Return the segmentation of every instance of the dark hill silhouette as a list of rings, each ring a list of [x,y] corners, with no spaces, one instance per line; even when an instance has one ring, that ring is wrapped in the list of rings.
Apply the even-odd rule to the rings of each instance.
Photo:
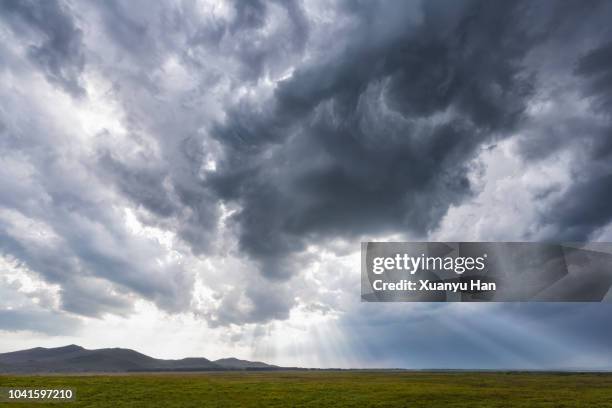
[[[235,358],[222,358],[224,359],[215,360],[214,363],[218,365],[226,368],[235,369],[260,368],[268,368],[275,367],[268,364],[262,362],[256,361],[252,361],[242,360]]]
[[[29,362],[27,361],[52,360],[58,358],[66,357],[72,354],[80,352],[86,349],[76,345],[69,345],[64,347],[52,348],[44,348],[40,347],[12,352],[0,354],[0,363],[11,364],[19,364]]]
[[[0,354],[0,372],[23,373],[68,372],[122,372],[145,371],[188,371],[274,369],[281,369],[279,367],[260,362],[254,362],[232,358],[221,359],[214,362],[202,357],[197,358],[193,357],[174,360],[157,359],[130,349],[116,348],[97,349],[89,350],[76,345],[54,348],[36,348]]]

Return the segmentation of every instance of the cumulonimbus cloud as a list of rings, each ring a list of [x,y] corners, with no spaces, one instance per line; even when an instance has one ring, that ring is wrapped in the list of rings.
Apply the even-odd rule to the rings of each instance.
[[[318,3],[241,1],[212,5],[184,2],[36,3],[5,1],[0,21],[3,36],[12,40],[0,45],[1,96],[6,103],[0,111],[2,178],[0,246],[4,256],[17,260],[44,280],[60,286],[61,309],[81,315],[128,314],[137,299],[147,299],[169,313],[191,311],[195,274],[183,260],[222,257],[231,249],[220,247],[226,233],[238,244],[231,256],[242,256],[255,270],[234,272],[233,290],[219,291],[220,300],[201,315],[214,317],[214,324],[248,323],[286,318],[297,301],[293,290],[280,290],[270,299],[254,285],[293,285],[308,258],[299,256],[310,246],[374,235],[395,234],[426,238],[450,210],[479,194],[469,179],[481,154],[501,141],[518,140],[518,154],[527,166],[560,151],[569,152],[572,178],[568,185],[555,186],[559,199],[532,197],[551,207],[537,216],[540,238],[588,239],[609,223],[610,151],[610,40],[603,31],[612,13],[608,4],[595,2],[583,8],[565,3],[458,1],[336,3],[320,9]],[[570,117],[534,110],[535,101],[548,101],[584,106]],[[127,213],[134,215],[141,227],[169,233],[176,239],[171,247],[126,225]],[[43,99],[63,100],[55,92],[81,102],[74,112]],[[217,309],[240,297],[253,306],[245,311],[238,308]],[[48,232],[43,239],[24,232],[29,221]],[[80,108],[91,134],[71,125]],[[114,112],[104,117],[95,107],[83,108],[89,100]]]

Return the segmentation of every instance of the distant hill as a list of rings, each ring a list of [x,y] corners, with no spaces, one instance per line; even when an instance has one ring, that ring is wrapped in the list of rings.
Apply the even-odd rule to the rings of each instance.
[[[202,357],[173,360],[156,359],[130,349],[115,348],[97,349],[89,350],[77,345],[70,345],[56,348],[36,348],[0,354],[0,373],[38,373],[61,372],[123,372],[146,371],[205,371],[236,370],[272,370],[282,368],[260,362],[254,362],[232,358],[221,359],[214,362]]]
[[[224,359],[215,360],[214,363],[222,367],[229,369],[238,369],[261,368],[272,368],[277,367],[262,362],[256,361],[252,361],[242,360],[234,358],[222,358]]]

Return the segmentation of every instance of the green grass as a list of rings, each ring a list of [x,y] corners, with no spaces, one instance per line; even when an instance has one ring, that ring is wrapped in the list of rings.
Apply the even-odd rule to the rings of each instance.
[[[70,387],[76,390],[77,398],[75,402],[63,403],[0,403],[2,407],[103,407],[317,407],[325,406],[340,407],[468,407],[472,408],[483,407],[612,407],[612,374],[483,373],[367,372],[267,372],[229,373],[102,375],[80,376],[0,376],[0,387],[30,387],[53,388]]]

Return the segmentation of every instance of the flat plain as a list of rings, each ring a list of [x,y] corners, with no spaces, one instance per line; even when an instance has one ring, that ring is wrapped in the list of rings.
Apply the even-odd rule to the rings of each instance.
[[[36,376],[0,375],[0,387],[41,388],[73,388],[76,392],[76,401],[62,403],[18,402],[0,403],[2,407],[98,407],[402,407],[416,408],[421,407],[537,407],[612,407],[612,374],[602,373],[430,372],[350,371],[288,371],[284,372],[221,372],[199,373],[162,373],[102,375],[44,375]]]

